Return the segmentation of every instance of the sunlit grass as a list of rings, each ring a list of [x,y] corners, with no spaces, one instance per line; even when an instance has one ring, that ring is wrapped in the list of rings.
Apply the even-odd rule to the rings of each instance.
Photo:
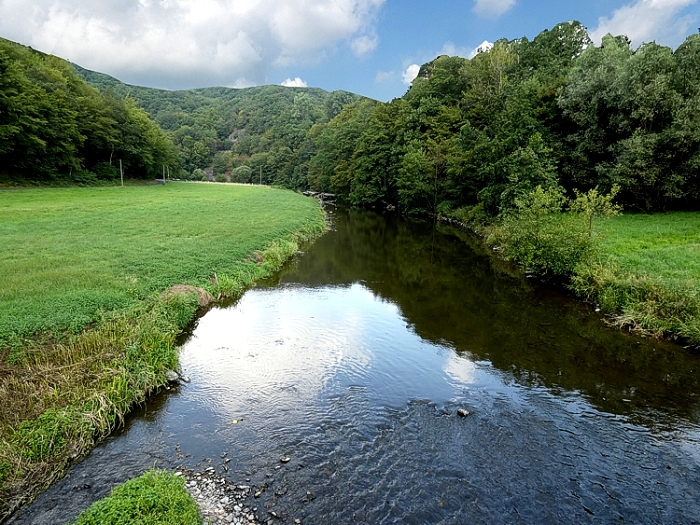
[[[615,217],[601,225],[601,260],[579,268],[572,281],[572,287],[578,293],[598,303],[603,311],[611,315],[615,324],[653,335],[676,338],[700,348],[700,213],[668,213],[654,215],[626,214]]]
[[[603,235],[602,247],[606,255],[618,265],[621,271],[631,274],[685,285],[700,286],[700,213],[682,212],[650,215],[640,214],[624,214],[603,223],[602,228]]]
[[[273,240],[299,230],[306,221],[318,220],[315,202],[285,191],[256,187],[197,184],[171,184],[147,187],[19,190],[0,192],[0,310],[0,347],[11,339],[49,330],[54,332],[77,331],[99,319],[101,311],[125,308],[155,291],[160,291],[179,283],[206,285],[212,276],[231,272],[253,251],[263,249]]]

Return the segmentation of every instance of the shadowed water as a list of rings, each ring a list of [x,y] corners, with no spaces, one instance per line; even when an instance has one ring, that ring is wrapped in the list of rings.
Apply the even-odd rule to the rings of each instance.
[[[101,446],[10,523],[64,523],[117,484],[152,467],[216,467],[222,476],[264,489],[255,504],[261,517],[273,510],[289,523],[298,518],[304,523],[696,523],[700,514],[698,358],[678,346],[636,338],[609,329],[585,306],[499,270],[469,237],[447,227],[411,223],[369,212],[332,212],[333,228],[276,277],[247,292],[235,305],[212,309],[200,319],[182,348],[182,367],[192,382],[160,394],[130,418],[125,428]],[[456,415],[459,407],[471,412],[465,419]],[[223,454],[232,459],[225,471]]]

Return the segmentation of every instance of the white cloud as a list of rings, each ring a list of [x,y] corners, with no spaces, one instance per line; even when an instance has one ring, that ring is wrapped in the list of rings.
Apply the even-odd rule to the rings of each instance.
[[[99,0],[0,0],[0,32],[4,37],[68,59],[88,68],[111,74],[125,81],[161,87],[192,87],[210,85],[260,84],[266,82],[270,69],[278,64],[296,64],[317,61],[340,45],[345,45],[358,55],[370,52],[378,40],[373,36],[377,13],[386,0]]]
[[[468,58],[473,58],[477,55],[481,53],[488,53],[492,49],[494,44],[485,39],[476,49],[469,53]]]
[[[404,84],[409,85],[413,82],[413,80],[417,77],[420,70],[420,66],[416,64],[412,64],[404,71],[403,75],[403,80]]]
[[[598,27],[591,32],[591,36],[598,44],[607,33],[618,35],[622,34],[627,35],[635,46],[654,40],[667,45],[675,45],[681,41],[697,18],[683,15],[686,8],[697,3],[697,0],[639,0],[635,3],[618,8],[610,17],[600,17]]]
[[[300,87],[304,88],[308,87],[307,82],[303,81],[300,77],[296,77],[296,78],[292,80],[293,79],[289,78],[282,82],[281,85],[287,87]]]
[[[475,6],[473,7],[473,11],[478,15],[491,18],[497,18],[499,17],[511,9],[515,4],[517,0],[476,0]]]
[[[351,48],[354,54],[358,57],[362,57],[375,50],[378,45],[379,41],[378,37],[374,36],[364,35],[358,38],[357,38],[351,42]]]

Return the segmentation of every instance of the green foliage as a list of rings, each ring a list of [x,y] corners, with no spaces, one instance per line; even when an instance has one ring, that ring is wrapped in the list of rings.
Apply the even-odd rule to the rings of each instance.
[[[214,176],[215,183],[216,182],[220,183],[224,183],[228,182],[228,178],[225,173],[220,173]]]
[[[248,166],[239,166],[231,171],[231,182],[244,183],[248,183],[252,182],[252,169]]]
[[[313,146],[309,141],[309,134],[313,126],[329,122],[339,114],[346,105],[358,102],[362,97],[343,91],[329,92],[311,88],[290,88],[272,85],[243,89],[215,88],[170,92],[126,85],[110,77],[74,66],[77,72],[91,85],[133,98],[165,129],[170,132],[186,171],[212,166],[215,175],[229,172],[242,165],[249,166],[258,177],[262,168],[263,183],[293,188],[305,188],[308,164]]]
[[[115,180],[119,178],[118,161],[122,161],[127,178],[153,178],[166,164],[174,171],[178,171],[179,161],[173,144],[160,128],[130,99],[119,99],[90,87],[79,77],[68,63],[55,57],[43,54],[0,38],[0,178],[0,182],[64,182],[93,183],[102,180]]]
[[[529,270],[543,276],[569,278],[580,264],[588,263],[592,255],[594,247],[586,228],[587,224],[578,214],[561,212],[566,200],[559,188],[544,189],[539,185],[535,190],[520,198],[516,198],[516,211],[505,216],[499,225],[494,228],[486,241],[490,244],[498,247],[505,259],[521,263]]]
[[[72,525],[128,525],[136,523],[144,525],[200,525],[201,519],[196,503],[186,490],[184,478],[164,471],[151,470],[139,477],[132,479],[113,489],[109,496],[93,504],[74,521]]]
[[[360,113],[358,106],[348,106],[331,122],[314,126],[301,147],[309,155],[307,185],[315,190],[332,191],[357,206],[378,207],[393,205],[406,214],[434,214],[439,210],[479,205],[492,219],[516,209],[516,200],[541,185],[545,188],[560,186],[569,194],[619,189],[617,198],[627,207],[650,211],[683,207],[696,208],[700,202],[700,90],[700,37],[691,35],[676,51],[651,43],[633,51],[627,37],[606,35],[600,46],[594,45],[582,24],[571,21],[542,32],[534,39],[499,40],[490,51],[479,53],[471,59],[442,56],[423,66],[405,97],[386,104],[374,104],[370,113]]]
[[[619,214],[621,210],[621,206],[612,203],[619,191],[619,186],[614,185],[611,190],[607,195],[599,193],[597,186],[586,193],[576,192],[576,197],[570,204],[569,208],[571,212],[581,214],[584,218],[587,225],[588,236],[591,237],[593,233],[593,222],[594,218],[604,218],[606,219]]]
[[[72,442],[85,439],[87,433],[88,439],[94,430],[90,423],[82,413],[73,407],[58,409],[49,409],[34,420],[26,421],[13,433],[10,439],[11,444],[17,449],[23,458],[33,461],[47,461],[64,452],[67,445]]]

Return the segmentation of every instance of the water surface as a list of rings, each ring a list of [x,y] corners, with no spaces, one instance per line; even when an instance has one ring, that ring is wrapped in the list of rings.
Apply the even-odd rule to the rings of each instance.
[[[234,305],[213,308],[201,318],[183,343],[182,366],[192,382],[157,396],[130,418],[125,428],[103,444],[12,523],[63,523],[115,485],[153,466],[201,468],[212,465],[227,478],[266,489],[255,503],[261,517],[272,509],[289,523],[298,518],[304,523],[697,523],[700,512],[698,358],[678,346],[634,337],[611,330],[588,307],[504,272],[465,235],[443,226],[402,221],[367,212],[335,210],[331,215],[333,228],[275,277],[250,290]],[[465,419],[456,414],[460,407],[471,412]],[[223,454],[232,459],[224,471]]]

